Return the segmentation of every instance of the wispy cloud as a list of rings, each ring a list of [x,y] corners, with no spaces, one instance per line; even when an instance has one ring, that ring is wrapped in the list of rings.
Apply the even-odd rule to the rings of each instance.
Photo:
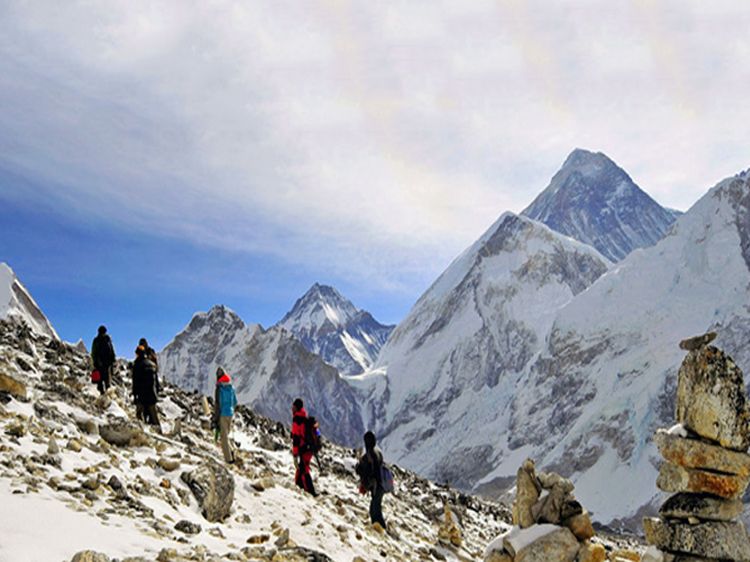
[[[0,166],[44,185],[22,196],[44,199],[66,210],[197,243],[279,256],[294,263],[324,268],[348,278],[396,288],[415,279],[429,279],[506,209],[520,211],[541,189],[574,146],[606,151],[661,203],[685,209],[721,177],[750,165],[749,105],[744,100],[750,77],[750,9],[737,2],[527,2],[359,3],[337,2],[216,2],[9,2],[0,7]]]

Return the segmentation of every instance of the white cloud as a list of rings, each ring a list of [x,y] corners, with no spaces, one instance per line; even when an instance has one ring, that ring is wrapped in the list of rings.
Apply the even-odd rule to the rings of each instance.
[[[743,102],[750,73],[750,9],[734,2],[540,2],[351,3],[335,2],[216,2],[10,2],[0,12],[0,165],[51,183],[40,195],[108,220],[205,243],[280,255],[294,262],[324,266],[342,275],[388,286],[431,277],[506,209],[519,211],[541,190],[572,148],[580,146],[608,153],[661,203],[685,209],[717,180],[748,165],[750,106]]]

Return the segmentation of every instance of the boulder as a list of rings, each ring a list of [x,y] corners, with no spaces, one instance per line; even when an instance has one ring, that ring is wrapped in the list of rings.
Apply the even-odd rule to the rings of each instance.
[[[581,513],[568,518],[563,521],[562,526],[567,527],[576,537],[580,541],[584,541],[593,537],[595,533],[593,527],[589,513],[585,510]]]
[[[541,487],[536,477],[534,461],[528,458],[517,471],[516,488],[516,496],[512,507],[513,523],[524,529],[534,524],[535,520],[532,514],[532,508],[539,498],[541,491]]]
[[[657,480],[657,488],[667,492],[677,492],[706,493],[728,499],[736,499],[741,497],[748,485],[748,479],[734,475],[721,474],[695,469],[690,469],[669,463],[662,463]]]
[[[70,562],[111,562],[110,557],[104,554],[89,550],[84,550],[86,551],[81,551],[75,554]]]
[[[101,425],[99,428],[99,433],[102,439],[111,445],[121,447],[125,447],[143,440],[143,431],[139,425],[123,420]]]
[[[662,550],[682,553],[700,557],[709,558],[739,560],[750,560],[750,543],[744,525],[740,522],[700,522],[696,524],[691,524],[677,520],[666,521],[659,518],[646,518],[642,521],[647,542]]]
[[[743,504],[740,499],[732,500],[721,499],[707,494],[677,493],[669,498],[662,506],[659,511],[660,515],[667,518],[677,518],[681,519],[696,518],[702,520],[730,521],[740,516],[743,510]]]
[[[717,338],[717,332],[710,332],[703,335],[689,338],[682,340],[679,344],[680,348],[687,351],[696,351],[707,345]]]
[[[199,534],[202,529],[200,525],[187,520],[181,520],[175,525],[175,529],[185,534],[192,535]]]
[[[188,486],[198,502],[203,516],[210,522],[221,522],[229,516],[233,502],[235,485],[233,476],[227,469],[217,463],[209,462],[189,472],[182,472],[181,478]]]
[[[5,392],[18,399],[23,401],[27,399],[27,389],[25,383],[5,373],[0,372],[0,392]]]
[[[176,459],[171,459],[164,457],[160,457],[157,463],[160,468],[167,472],[172,472],[180,467],[180,461]]]
[[[689,468],[694,468],[738,475],[744,477],[750,477],[750,455],[714,445],[695,439],[684,438],[677,435],[671,435],[664,432],[657,432],[654,437],[654,441],[664,459],[674,464]]]
[[[731,358],[713,346],[706,346],[688,353],[679,369],[676,406],[676,416],[677,422],[704,438],[717,442],[723,447],[745,452],[750,444],[750,412],[747,404],[743,374]]]
[[[576,559],[580,546],[572,532],[566,528],[547,525],[536,525],[525,530],[526,535],[521,534],[511,541],[506,541],[506,544],[511,544],[515,554],[513,562],[572,562]],[[534,531],[542,527],[552,527],[551,532],[541,531],[541,536],[534,536]]]

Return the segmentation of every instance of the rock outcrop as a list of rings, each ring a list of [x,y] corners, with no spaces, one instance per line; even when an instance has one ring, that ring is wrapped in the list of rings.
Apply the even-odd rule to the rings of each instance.
[[[219,522],[224,520],[230,515],[232,504],[234,500],[234,479],[228,470],[215,462],[207,462],[193,471],[181,473],[181,478],[189,487],[201,507],[201,512],[205,519],[211,522]]]
[[[750,456],[746,453],[750,439],[749,415],[743,373],[725,353],[709,344],[717,334],[710,333],[682,341],[679,347],[689,351],[679,371],[677,393],[676,416],[679,425],[668,431],[658,430],[655,441],[665,461],[660,470],[657,485],[662,491],[675,492],[660,508],[660,517],[644,518],[643,525],[647,541],[655,547],[647,553],[651,560],[718,560],[729,561],[750,560],[750,540],[743,523],[737,519],[742,512],[742,497],[750,479]]]

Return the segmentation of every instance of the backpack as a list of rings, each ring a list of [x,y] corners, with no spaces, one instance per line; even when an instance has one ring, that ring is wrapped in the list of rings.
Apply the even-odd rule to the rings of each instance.
[[[304,447],[305,451],[311,452],[316,455],[320,450],[322,446],[319,425],[315,417],[309,415],[305,420],[305,428]]]
[[[382,488],[385,493],[392,493],[394,490],[394,479],[392,471],[388,468],[384,462],[381,462],[380,469],[380,477]]]

